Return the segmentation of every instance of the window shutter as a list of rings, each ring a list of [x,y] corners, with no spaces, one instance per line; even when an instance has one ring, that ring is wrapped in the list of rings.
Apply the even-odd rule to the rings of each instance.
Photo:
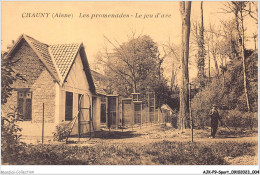
[[[23,113],[24,99],[23,98],[19,98],[18,101],[18,111],[20,114],[24,114]]]
[[[26,120],[31,120],[32,118],[32,100],[30,99],[26,99],[25,115],[25,117]]]
[[[65,114],[65,121],[70,121],[72,120],[73,106],[73,93],[71,92],[66,92],[66,99]]]
[[[32,119],[32,92],[27,92],[29,91],[25,92],[24,90],[18,90],[18,103],[17,101],[18,112],[22,115],[24,120],[28,120],[27,121]]]

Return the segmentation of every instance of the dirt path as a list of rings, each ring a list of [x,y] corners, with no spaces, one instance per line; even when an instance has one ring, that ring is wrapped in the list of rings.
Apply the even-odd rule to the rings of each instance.
[[[177,130],[172,128],[168,128],[162,127],[158,125],[146,127],[141,128],[129,129],[123,131],[119,130],[114,130],[109,133],[108,131],[104,130],[103,133],[98,133],[98,138],[94,138],[90,140],[86,139],[81,139],[81,144],[79,145],[85,146],[83,145],[93,146],[97,144],[107,143],[112,144],[118,144],[122,143],[127,144],[149,144],[157,142],[160,142],[164,140],[170,141],[185,142],[191,142],[191,130],[185,130],[182,134]],[[194,130],[194,142],[204,143],[225,142],[238,142],[258,143],[258,135],[257,131],[245,131],[243,132],[239,131],[235,131],[231,132],[224,128],[220,128],[217,134],[215,139],[208,139],[210,131],[209,129],[203,130]],[[256,156],[244,156],[232,158],[233,157],[225,157],[225,160],[231,164],[236,165],[253,165],[257,164],[258,160],[258,151],[257,146],[255,148]]]
[[[123,130],[123,132],[120,130],[114,130],[109,133],[105,130],[102,132],[105,133],[103,137],[97,136],[99,138],[94,138],[91,140],[95,142],[118,143],[146,143],[148,144],[152,142],[158,142],[163,140],[187,142],[191,141],[191,130],[186,130],[181,134],[178,130],[171,128],[165,128],[158,125],[154,126],[139,128]],[[193,137],[194,142],[230,142],[228,141],[237,142],[258,142],[258,138],[257,131],[249,131],[241,133],[239,131],[230,133],[224,128],[220,128],[215,138],[210,140],[209,135],[210,131],[209,129],[203,130],[194,130],[194,139]],[[85,141],[89,141],[88,139]]]
[[[161,125],[154,125],[152,126],[139,128],[119,130],[111,130],[110,132],[106,129],[95,134],[96,136],[90,140],[87,138],[80,138],[80,142],[78,138],[68,138],[72,142],[68,145],[75,146],[94,146],[98,144],[133,144],[140,144],[144,145],[162,141],[191,142],[191,130],[185,130],[184,133],[180,133],[179,130],[173,128],[160,126]],[[209,139],[210,129],[209,128],[202,130],[194,130],[194,142],[204,143],[227,142],[237,142],[244,143],[242,142],[251,143],[258,143],[258,135],[257,131],[238,131],[234,130],[230,131],[224,128],[219,128],[215,139]],[[231,158],[233,157],[225,157],[225,160],[231,164],[236,165],[250,165],[257,164],[258,158],[257,154],[258,150],[256,144],[255,151],[257,156],[246,156]],[[63,143],[53,142],[49,142],[49,144],[61,144]]]

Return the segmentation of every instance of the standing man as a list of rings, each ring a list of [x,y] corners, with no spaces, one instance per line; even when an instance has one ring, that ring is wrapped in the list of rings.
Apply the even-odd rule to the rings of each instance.
[[[209,113],[209,114],[211,118],[211,137],[214,138],[215,138],[216,132],[217,132],[218,124],[218,120],[220,120],[220,117],[217,109],[217,105],[215,104],[213,104],[213,106]]]

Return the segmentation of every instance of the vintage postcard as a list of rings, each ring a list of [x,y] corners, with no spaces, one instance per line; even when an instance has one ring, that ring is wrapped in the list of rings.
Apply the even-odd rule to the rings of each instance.
[[[258,136],[258,1],[78,1],[1,1],[1,174],[133,174],[259,174]]]

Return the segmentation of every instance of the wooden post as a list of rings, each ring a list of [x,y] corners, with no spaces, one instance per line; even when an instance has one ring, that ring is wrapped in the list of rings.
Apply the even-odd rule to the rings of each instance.
[[[145,116],[145,124],[147,128],[149,114],[146,113]],[[147,105],[148,107],[148,104]],[[145,111],[144,110],[144,112],[145,112]]]
[[[118,129],[119,113],[119,97],[115,97],[116,99],[116,129]]]
[[[132,102],[131,102],[133,114],[132,115],[132,130],[133,132],[134,122],[134,118],[135,112],[133,99]]]
[[[149,122],[151,122],[150,119],[150,96],[148,92],[148,116],[147,120],[148,118],[147,123],[148,121],[149,119]]]
[[[142,102],[140,105],[140,116],[141,114],[140,118],[141,116],[140,121],[140,128],[141,130],[142,122]]]
[[[92,136],[91,133],[91,120],[92,110],[91,112],[92,108],[91,103],[92,105],[91,100],[89,97],[89,104],[90,102],[89,107],[89,130],[90,134],[89,132],[90,136],[90,140]]]
[[[153,95],[154,101],[153,99],[154,103],[153,105],[154,107],[154,113],[153,111],[154,115],[153,119],[154,121],[153,121],[155,125],[155,110],[156,105],[155,100],[155,93],[153,93]]]
[[[164,112],[163,115],[164,113],[164,121],[166,127],[166,120],[167,114],[166,116]]]
[[[191,125],[191,127],[192,141],[193,143],[193,120],[192,116],[191,103],[191,83],[189,83],[189,111],[190,119],[191,123],[190,121]]]
[[[43,114],[42,127],[42,145],[44,142],[44,102],[43,104]]]
[[[79,112],[78,112],[78,117],[77,117],[78,118],[78,141],[80,141],[80,115],[81,115],[81,109],[80,109],[81,108],[81,101],[78,103],[80,106],[78,107]],[[81,100],[80,98],[79,100]],[[80,97],[81,98],[81,97]]]
[[[106,128],[108,128],[108,118],[109,120],[108,115],[108,97],[106,95]]]
[[[94,111],[93,98],[92,100],[92,111],[91,118],[93,133],[93,134],[95,138],[95,132],[94,119]],[[95,103],[97,106],[97,98],[95,98]]]
[[[121,106],[122,104],[121,109],[122,109],[121,116],[122,114],[121,120],[122,132],[123,132],[124,123],[123,122],[123,116],[124,118],[123,113],[123,109],[124,111],[123,107],[124,103],[122,98],[121,102]]]
[[[160,123],[159,118],[160,117],[159,114],[159,108],[157,108],[157,124],[159,124]]]
[[[82,112],[79,112],[78,117],[78,141],[80,141],[80,113]]]

